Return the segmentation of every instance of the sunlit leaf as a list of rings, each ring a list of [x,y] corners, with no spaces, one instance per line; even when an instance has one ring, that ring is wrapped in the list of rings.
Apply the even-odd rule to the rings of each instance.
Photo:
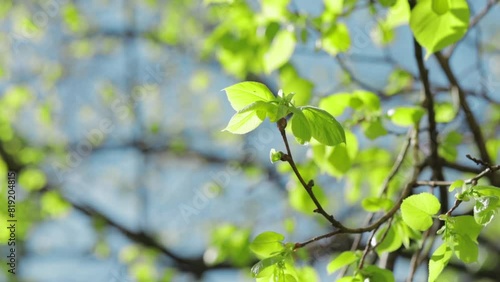
[[[439,210],[441,205],[438,199],[433,195],[429,193],[419,193],[421,194],[412,195],[405,199],[401,205],[401,210],[403,219],[407,225],[416,230],[424,231],[431,227],[432,223],[433,223],[432,216],[436,214]]]
[[[429,273],[428,282],[435,282],[439,275],[447,265],[453,253],[453,252],[449,246],[445,243],[444,243],[436,249],[432,255],[430,260],[429,261]]]
[[[340,254],[331,261],[327,266],[327,270],[329,274],[330,274],[345,266],[346,266],[355,262],[359,259],[359,257],[357,253],[352,251],[345,251]]]
[[[417,41],[428,50],[427,56],[448,46],[456,42],[462,38],[468,29],[469,19],[470,14],[468,5],[466,0],[455,0],[451,1],[443,0],[420,0],[411,12],[410,22],[410,26]]]
[[[334,56],[339,53],[345,52],[349,50],[351,44],[350,39],[349,31],[346,25],[342,23],[337,23],[332,26],[324,35],[321,41],[322,46],[325,51],[330,54]]]
[[[299,144],[304,144],[304,143],[309,141],[311,137],[311,131],[309,123],[305,115],[300,111],[295,111],[290,121],[293,134]]]
[[[344,130],[338,121],[332,116],[327,112],[321,109],[314,107],[309,106],[305,106],[300,108],[308,121],[311,128],[311,133],[312,137],[321,143],[330,146],[334,146],[341,143],[345,143],[345,134]]]
[[[392,122],[397,125],[405,127],[410,126],[414,126],[418,123],[425,113],[425,109],[418,107],[398,107],[388,111],[388,114]]]
[[[234,134],[244,134],[249,132],[253,130],[259,126],[263,121],[265,117],[259,116],[258,112],[254,111],[248,111],[241,113],[237,113],[233,116],[224,130],[230,132]]]
[[[265,258],[277,253],[283,250],[284,248],[282,241],[284,240],[284,236],[278,233],[270,231],[268,231],[258,235],[252,242],[250,245],[250,250],[259,256]]]
[[[248,81],[246,82],[242,82],[231,86],[224,89],[227,95],[229,101],[234,110],[239,111],[254,102],[259,101],[264,101],[266,102],[275,100],[275,97],[272,93],[267,87],[267,86],[261,83]]]
[[[269,50],[265,53],[264,58],[264,68],[267,74],[272,72],[272,71],[277,69],[289,61],[294,51],[296,41],[294,33],[292,31],[284,30],[280,30],[277,34],[271,44]]]

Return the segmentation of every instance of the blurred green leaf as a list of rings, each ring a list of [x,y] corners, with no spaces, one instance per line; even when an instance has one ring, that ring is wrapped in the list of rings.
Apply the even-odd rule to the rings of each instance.
[[[346,25],[342,23],[335,24],[327,31],[324,34],[321,41],[322,47],[326,52],[333,56],[337,55],[339,53],[345,52],[349,50],[351,44],[350,39],[349,31]]]
[[[393,123],[402,127],[413,126],[419,123],[420,119],[424,116],[425,112],[424,108],[418,107],[398,107],[392,109],[388,111],[388,115]]]
[[[282,66],[289,61],[294,51],[296,42],[295,36],[293,32],[286,30],[282,30],[277,33],[269,49],[264,56],[264,68],[266,73],[268,74]]]
[[[332,260],[327,266],[327,270],[329,274],[330,274],[345,266],[349,265],[359,260],[360,259],[359,255],[355,252],[351,251],[344,251]]]

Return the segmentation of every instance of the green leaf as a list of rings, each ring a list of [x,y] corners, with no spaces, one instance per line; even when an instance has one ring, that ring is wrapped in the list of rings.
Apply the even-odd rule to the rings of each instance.
[[[281,255],[277,255],[275,256],[269,257],[262,260],[258,262],[253,266],[252,265],[251,272],[253,277],[265,277],[269,276],[273,273],[270,271],[263,272],[265,269],[269,267],[277,264],[283,261],[283,256]]]
[[[432,9],[436,14],[441,15],[442,15],[448,12],[450,7],[449,4],[449,0],[432,0]]]
[[[364,131],[365,136],[371,140],[373,140],[379,137],[387,135],[387,131],[383,125],[379,117],[377,119],[362,123],[363,133]]]
[[[282,235],[272,231],[268,231],[258,235],[252,242],[249,246],[252,252],[261,257],[265,258],[284,250],[283,241],[285,237]]]
[[[464,182],[463,180],[457,180],[455,181],[451,184],[449,188],[449,192],[451,192],[455,190],[457,188],[461,188],[463,186]]]
[[[359,259],[359,257],[357,253],[352,251],[344,251],[333,260],[327,265],[327,270],[329,274],[330,274],[345,266],[349,265],[355,262]]]
[[[454,107],[451,103],[438,103],[436,104],[435,105],[435,118],[436,122],[441,123],[447,123],[451,121],[455,118],[457,112]]]
[[[325,98],[321,99],[319,103],[319,107],[325,110],[334,116],[338,116],[342,115],[342,114],[346,108],[350,106],[350,103],[352,96],[350,93],[336,93],[338,94],[333,94]]]
[[[296,139],[299,144],[303,144],[309,141],[311,137],[311,131],[309,123],[305,115],[299,110],[295,111],[294,111],[293,115],[290,121],[293,135],[294,135]]]
[[[350,39],[349,32],[346,25],[342,23],[338,23],[333,25],[328,31],[326,31],[321,41],[323,49],[328,53],[334,56],[339,53],[348,51],[350,47]]]
[[[299,269],[298,270],[298,281],[317,282],[321,281],[320,280],[316,271],[313,267],[307,266],[306,266]]]
[[[311,199],[309,195],[306,191],[302,186],[296,186],[288,191],[290,204],[293,208],[306,214],[312,214],[316,207],[314,203]],[[326,197],[323,191],[319,186],[315,186],[315,194],[317,199],[323,206],[326,205]]]
[[[394,0],[379,0],[380,4],[386,7],[390,7],[394,5],[396,5],[394,4],[398,1]]]
[[[394,28],[390,25],[384,22],[378,22],[378,23],[373,29],[371,33],[372,40],[379,46],[385,46],[389,44],[394,40],[395,36],[395,32]]]
[[[258,101],[262,101],[267,102],[276,100],[275,96],[272,93],[264,84],[257,82],[252,82],[248,81],[246,82],[242,82],[223,89],[226,93],[229,101],[231,105],[234,110],[239,111],[245,107],[253,103]]]
[[[367,280],[371,282],[393,282],[395,281],[394,276],[392,272],[386,269],[382,269],[374,265],[366,265],[361,271],[362,275],[366,278],[368,278]]]
[[[410,9],[409,4],[407,0],[397,0],[395,5],[390,8],[387,14],[386,19],[385,21],[388,26],[392,26],[393,28],[397,27],[401,25],[405,25],[408,23],[410,16]]]
[[[436,52],[456,42],[462,38],[468,29],[469,19],[470,14],[468,5],[466,0],[455,0],[451,1],[439,0],[439,2],[435,0],[420,0],[411,12],[410,21],[410,26],[418,43],[427,49],[427,57],[431,54]],[[449,8],[446,8],[446,4],[449,4]]]
[[[360,277],[356,276],[344,276],[344,277],[337,279],[336,282],[361,282],[364,280]]]
[[[345,145],[342,143],[335,146],[326,146],[322,144],[313,144],[312,147],[314,162],[325,172],[336,177],[342,177],[351,167],[353,161],[357,154],[358,148],[358,143],[355,135],[349,131],[345,131],[346,141]]]
[[[484,185],[478,185],[473,187],[474,191],[475,191],[481,195],[484,196],[496,196],[500,198],[500,189],[499,187]]]
[[[397,125],[405,127],[410,126],[414,126],[418,123],[425,113],[424,109],[420,107],[398,107],[388,111],[388,114],[392,122]]]
[[[457,257],[461,260],[466,263],[472,263],[477,261],[478,257],[478,244],[468,236],[461,234],[457,234],[453,236],[453,249]]]
[[[372,246],[374,246],[380,242],[382,242],[376,247],[376,252],[380,255],[386,252],[392,252],[400,248],[402,244],[402,237],[395,231],[395,227],[391,225],[388,230],[383,241],[381,241],[383,236],[387,229],[387,225],[379,229],[376,234],[371,243]]]
[[[287,6],[290,1],[291,0],[263,0],[262,2],[261,0],[262,9],[262,13],[266,19],[271,20],[282,20],[286,15],[287,10]]]
[[[413,81],[413,76],[412,78],[411,74],[404,70],[400,69],[395,69],[389,76],[387,85],[385,89],[387,95],[393,95],[399,92],[410,88]]]
[[[362,200],[362,206],[366,211],[371,212],[377,212],[382,210],[386,210],[390,209],[393,205],[393,204],[392,200],[386,198],[374,197],[367,197]]]
[[[283,89],[284,93],[295,93],[294,100],[294,105],[299,106],[308,104],[311,98],[312,94],[312,90],[314,86],[310,81],[300,77],[294,67],[290,64],[286,64],[280,68],[280,75],[279,73],[280,84]]]
[[[228,131],[234,134],[244,134],[249,132],[253,130],[259,126],[263,121],[266,115],[262,115],[255,111],[248,111],[241,113],[236,113],[231,119],[226,127],[223,131]]]
[[[295,36],[293,32],[294,31],[282,30],[277,33],[268,51],[264,55],[264,68],[266,73],[268,74],[282,66],[289,61],[294,51],[296,42]]]
[[[36,168],[24,168],[19,175],[19,184],[25,188],[25,189],[30,191],[34,190],[38,190],[44,187],[47,181],[45,174],[40,170]]]
[[[282,154],[282,153],[278,151],[277,152],[274,148],[270,150],[270,159],[271,163],[273,163],[277,162],[281,160]]]
[[[439,275],[447,265],[453,253],[450,247],[445,243],[444,243],[434,251],[429,262],[429,273],[428,282],[435,282]]]
[[[499,206],[499,198],[496,196],[485,196],[476,198],[476,202],[474,208],[474,219],[478,224],[485,225],[489,224],[497,213],[497,210]]]
[[[341,143],[345,143],[345,134],[344,130],[338,121],[332,116],[327,112],[321,109],[314,107],[309,106],[305,106],[300,108],[308,121],[311,129],[311,133],[312,137],[321,143],[329,146],[333,146],[337,145]]]
[[[367,110],[372,112],[376,112],[380,110],[380,98],[375,94],[371,92],[362,90],[356,90],[358,91],[354,91],[352,95],[357,98],[361,100],[364,106]]]
[[[477,239],[482,229],[482,225],[478,224],[475,220],[473,216],[458,216],[454,217],[449,217],[446,222],[446,227],[448,230],[447,234],[451,234],[445,238],[452,248],[459,259],[467,263],[469,263],[477,261],[478,253]]]
[[[420,193],[422,194],[413,195],[405,199],[401,205],[401,210],[403,219],[405,223],[412,228],[416,230],[424,231],[431,227],[433,222],[432,215],[436,214],[439,210],[441,205],[438,199],[433,195],[429,193]]]

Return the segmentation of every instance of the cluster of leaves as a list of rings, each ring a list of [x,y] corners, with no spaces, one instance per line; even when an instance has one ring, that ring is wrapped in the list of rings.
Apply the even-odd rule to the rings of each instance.
[[[238,112],[231,118],[225,130],[237,134],[244,134],[253,130],[263,122],[267,116],[271,122],[276,122],[281,119],[293,114],[290,120],[292,132],[298,143],[304,144],[312,139],[322,144],[333,146],[345,141],[345,134],[343,129],[336,119],[327,112],[317,107],[307,106],[295,107],[292,101],[294,94],[284,95],[281,90],[276,98],[264,84],[256,82],[242,82],[224,89],[233,109]]]
[[[346,139],[346,132],[334,117],[341,115],[348,106],[357,110],[357,114],[384,130],[380,118],[380,100],[375,94],[364,91],[336,94],[320,100],[320,106],[328,110],[309,106],[294,107],[293,94],[284,95],[281,89],[276,97],[264,84],[253,82],[241,82],[225,89],[228,99],[236,113],[231,119],[225,130],[238,134],[248,133],[261,124],[267,116],[272,123],[290,117],[291,132],[299,144],[311,143],[316,164],[335,175],[335,163],[327,161],[339,158],[343,160],[349,159],[348,153],[357,150],[357,145],[348,150],[350,141],[357,139],[349,131]],[[445,222],[443,227],[438,233],[443,235],[443,244],[436,249],[429,264],[429,281],[434,281],[448,263],[453,253],[461,260],[467,263],[476,262],[478,254],[477,238],[481,229],[491,221],[500,206],[498,188],[491,186],[475,186],[467,185],[460,179],[450,186],[450,192],[461,185],[463,191],[456,196],[458,201],[475,200],[474,216],[458,216],[440,215],[439,218]],[[393,252],[403,246],[409,250],[412,240],[421,245],[421,232],[430,229],[440,209],[440,201],[431,193],[422,193],[405,198],[401,205],[400,212],[378,230],[370,243],[375,247],[377,253]],[[304,280],[297,278],[303,275],[316,275],[309,267],[304,274],[294,267],[292,254],[295,250],[294,243],[283,243],[284,236],[273,232],[264,232],[256,237],[250,245],[250,249],[261,259],[252,269],[252,274],[260,281],[316,281],[311,278]],[[387,117],[396,124],[402,126],[417,126],[426,110],[419,107],[399,107],[389,111]],[[390,271],[371,265],[362,268],[356,268],[353,276],[342,277],[341,281],[362,281],[367,277],[374,281],[395,281]],[[359,264],[362,256],[359,251],[345,251],[338,256],[326,267],[329,273],[334,272],[342,267]],[[363,200],[363,206],[368,212],[387,211],[395,205],[389,197],[369,197]],[[282,153],[271,149],[271,162],[282,160]],[[371,136],[366,129],[371,125],[364,127],[367,138]],[[305,210],[311,209],[311,205],[304,205]],[[308,194],[303,193],[306,199]]]

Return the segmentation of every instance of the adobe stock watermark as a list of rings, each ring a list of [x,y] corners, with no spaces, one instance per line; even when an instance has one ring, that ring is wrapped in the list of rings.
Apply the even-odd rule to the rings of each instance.
[[[62,182],[66,174],[80,165],[91,153],[94,149],[102,144],[108,135],[114,131],[116,126],[114,120],[110,118],[103,118],[97,123],[96,127],[88,131],[83,139],[79,141],[70,148],[68,153],[62,162],[58,161],[54,161],[51,166],[59,182]],[[147,79],[139,86],[135,87],[130,97],[116,97],[110,104],[110,108],[114,116],[119,120],[124,120],[131,115],[130,107],[134,107],[136,103],[143,101],[152,93],[157,92],[157,85],[160,83],[166,72],[158,64],[153,67],[146,68]]]
[[[210,176],[211,180],[193,192],[194,194],[190,201],[178,205],[178,211],[185,223],[189,223],[192,217],[200,214],[209,204],[210,200],[218,196],[224,188],[228,186],[233,178],[240,177],[243,170],[242,164],[234,161],[228,161],[224,167],[220,170],[210,172]],[[246,163],[256,162],[258,158],[259,153],[271,149],[269,145],[274,139],[276,135],[272,128],[268,127],[261,127],[254,134],[249,136],[249,145],[246,147],[240,146],[238,151],[242,151]],[[259,182],[261,180],[256,178],[255,182]],[[249,182],[247,183],[251,186],[254,184]]]

